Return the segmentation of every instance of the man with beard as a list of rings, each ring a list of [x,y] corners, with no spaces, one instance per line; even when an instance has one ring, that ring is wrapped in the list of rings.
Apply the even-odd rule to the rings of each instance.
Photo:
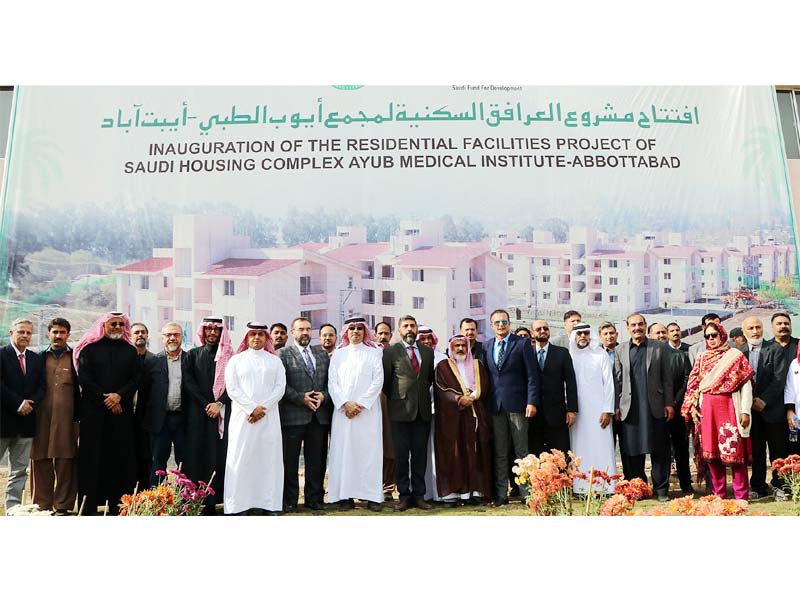
[[[208,482],[214,473],[212,488],[216,493],[207,498],[204,514],[215,515],[215,504],[221,503],[224,496],[225,466],[228,440],[228,427],[230,420],[230,400],[226,392],[224,375],[226,365],[233,353],[229,334],[222,318],[210,316],[201,321],[195,339],[196,346],[186,353],[184,376],[186,395],[185,411],[186,433],[184,472],[191,480]]]
[[[337,328],[331,324],[327,323],[319,327],[319,333],[320,345],[327,352],[329,359],[335,350],[337,339]]]
[[[383,508],[381,433],[381,408],[379,396],[384,380],[382,352],[371,340],[371,334],[363,317],[351,317],[345,321],[342,341],[331,359],[329,374],[329,392],[334,405],[331,429],[328,496],[331,503],[339,502],[342,509],[349,510],[355,507],[354,499],[368,500],[368,509],[378,512]]]
[[[284,513],[297,511],[299,492],[298,476],[300,451],[302,445],[305,471],[304,504],[310,510],[324,510],[324,478],[326,467],[328,440],[331,420],[332,404],[328,390],[328,370],[330,360],[326,351],[318,346],[310,347],[312,327],[308,319],[298,317],[291,322],[291,331],[295,344],[278,352],[286,372],[286,389],[279,406],[283,445],[284,476],[283,503]]]
[[[609,426],[612,422],[614,410],[614,385],[613,368],[607,358],[606,352],[600,345],[599,340],[591,338],[591,327],[584,323],[578,323],[573,326],[569,350],[574,368],[577,387],[577,401],[580,411],[574,425],[569,430],[570,444],[574,453],[582,459],[580,468],[582,472],[590,473],[592,468],[605,471],[609,474],[616,474],[616,464],[613,431]],[[586,493],[588,489],[588,482],[576,478],[573,483],[574,493]],[[602,491],[609,494],[613,492],[613,482]]]
[[[137,468],[133,397],[138,387],[141,365],[131,341],[129,318],[121,312],[110,312],[99,318],[77,343],[74,352],[74,359],[82,392],[79,458],[79,496],[84,507],[83,514],[96,514],[99,504],[108,502],[111,514],[117,514],[121,497],[132,492],[136,484]]]
[[[402,513],[413,505],[424,510],[432,509],[433,505],[425,500],[425,475],[428,459],[427,452],[432,411],[432,404],[430,390],[434,377],[434,353],[429,347],[417,343],[417,323],[413,316],[405,315],[399,319],[399,329],[402,341],[385,350],[383,356],[384,383],[382,391],[386,394],[395,452],[395,467],[399,501],[396,510]]]
[[[395,487],[395,477],[394,448],[391,433],[391,426],[389,418],[386,395],[382,392],[380,397],[382,413],[383,445],[383,477],[384,501],[389,502],[393,501],[393,495]],[[375,333],[376,341],[380,347],[384,350],[390,347],[393,333],[390,324],[383,320],[375,325]]]
[[[174,446],[175,463],[182,465],[184,461],[185,433],[185,409],[188,402],[184,401],[185,391],[183,372],[185,368],[185,354],[182,350],[182,328],[177,322],[168,322],[161,329],[162,341],[165,350],[156,356],[157,367],[151,388],[151,393],[145,417],[145,428],[151,436],[152,460],[151,464],[150,485],[155,487],[160,480],[155,471],[165,471],[169,457]]]
[[[539,371],[541,410],[529,421],[529,450],[538,456],[542,452],[557,449],[565,453],[569,450],[570,428],[575,424],[578,411],[578,399],[575,376],[569,349],[549,343],[550,330],[546,320],[535,320],[531,326],[535,343],[534,350]]]
[[[468,501],[474,504],[483,504],[491,496],[493,484],[491,437],[492,422],[487,401],[488,374],[483,363],[471,357],[468,339],[462,335],[455,335],[449,343],[450,358],[438,363],[435,372],[434,398],[436,481],[439,495],[445,502],[455,504],[461,501]]]
[[[131,339],[137,352],[140,364],[140,378],[138,387],[134,397],[134,416],[137,464],[137,475],[138,489],[142,490],[151,484],[152,470],[152,451],[150,441],[150,435],[146,429],[144,423],[150,397],[151,387],[155,373],[158,369],[158,362],[155,354],[147,349],[149,333],[148,328],[142,323],[137,322],[131,325]]]
[[[230,358],[225,370],[225,386],[231,401],[231,412],[228,450],[226,459],[224,509],[226,514],[240,514],[257,509],[270,513],[282,511],[283,495],[283,470],[282,441],[278,403],[284,394],[286,385],[285,370],[281,361],[275,354],[266,323],[250,322],[236,354]]]

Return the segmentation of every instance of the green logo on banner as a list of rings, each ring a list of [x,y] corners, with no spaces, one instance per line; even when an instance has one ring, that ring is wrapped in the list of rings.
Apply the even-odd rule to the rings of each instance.
[[[333,85],[332,87],[336,89],[343,90],[356,90],[361,88],[365,86],[361,85]]]

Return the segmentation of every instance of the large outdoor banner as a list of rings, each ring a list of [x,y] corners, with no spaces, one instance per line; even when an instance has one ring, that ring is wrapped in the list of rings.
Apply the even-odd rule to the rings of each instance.
[[[447,341],[464,317],[474,318],[485,336],[492,309],[508,308],[515,323],[545,317],[558,324],[564,311],[575,308],[590,322],[619,321],[632,311],[645,311],[692,325],[710,306],[727,311],[791,291],[797,270],[794,229],[774,90],[769,87],[530,87],[467,85],[443,87],[24,87],[17,90],[11,121],[2,200],[2,322],[27,313],[43,320],[66,313],[78,335],[103,311],[115,307],[154,328],[175,320],[191,333],[205,315],[221,315],[237,336],[249,320],[287,323],[299,315],[338,327],[351,314],[364,314],[372,325],[411,313]]]

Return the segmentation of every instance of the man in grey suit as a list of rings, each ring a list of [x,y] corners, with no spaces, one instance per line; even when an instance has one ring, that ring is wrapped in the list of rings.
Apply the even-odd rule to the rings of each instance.
[[[312,510],[324,510],[324,478],[326,467],[328,440],[331,425],[332,403],[328,390],[329,355],[321,346],[310,347],[312,327],[308,319],[299,317],[292,320],[291,331],[295,344],[291,346],[285,346],[279,353],[286,372],[286,391],[279,405],[283,441],[284,479],[283,498],[283,512],[293,512],[297,510],[299,491],[298,475],[300,450],[302,444],[305,469],[304,501],[306,507]]]
[[[395,473],[399,499],[396,510],[402,512],[414,505],[418,508],[427,510],[434,506],[425,500],[425,478],[428,456],[428,443],[432,413],[432,403],[430,389],[434,379],[434,354],[432,348],[416,343],[417,325],[414,316],[406,315],[400,318],[398,331],[403,341],[384,350],[383,357],[384,379],[383,393],[386,395],[395,453]]]
[[[633,313],[625,320],[631,341],[620,344],[615,351],[614,375],[617,381],[616,418],[621,421],[622,430],[621,451],[627,458],[632,477],[647,481],[645,473],[645,455],[650,454],[652,467],[652,486],[659,501],[667,501],[670,471],[670,451],[667,421],[675,417],[673,385],[671,374],[669,349],[666,344],[646,337],[646,322],[641,314]]]

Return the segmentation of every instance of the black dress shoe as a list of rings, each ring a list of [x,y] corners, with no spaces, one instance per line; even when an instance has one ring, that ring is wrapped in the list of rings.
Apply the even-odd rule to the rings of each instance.
[[[298,508],[296,504],[285,504],[283,508],[283,512],[286,513],[294,513],[298,512]]]
[[[369,501],[367,504],[368,511],[369,510],[373,512],[381,512],[383,509],[383,504],[377,502]]]
[[[344,499],[346,500],[341,500],[339,503],[339,509],[342,510],[351,510],[355,508],[355,504],[353,500],[351,499]]]
[[[398,502],[394,508],[395,512],[402,512],[407,511],[410,507],[410,503],[408,499],[403,499]]]
[[[469,505],[476,506],[485,506],[486,504],[485,500],[481,497],[473,497],[468,500]]]
[[[500,499],[497,499],[493,501],[492,506],[496,508],[504,505],[508,505],[509,501],[508,502],[508,498],[504,498]]]
[[[422,510],[431,510],[435,507],[433,504],[421,498],[417,498],[414,502],[416,507]]]
[[[306,502],[305,505],[306,508],[313,511],[324,511],[325,509],[325,504],[322,502]]]
[[[669,500],[669,498],[667,494],[663,493],[657,495],[657,498],[658,502],[662,502],[662,503],[670,501]]]

